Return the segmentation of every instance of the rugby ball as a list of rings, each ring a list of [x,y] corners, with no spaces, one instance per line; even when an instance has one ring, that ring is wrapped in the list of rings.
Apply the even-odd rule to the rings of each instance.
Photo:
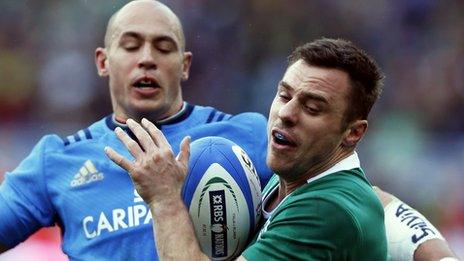
[[[204,253],[214,260],[224,260],[238,256],[244,249],[249,240],[253,237],[261,212],[261,188],[258,176],[252,162],[244,150],[228,139],[217,137],[205,137],[191,143],[190,148],[189,172],[186,178],[182,192],[183,199],[187,207],[194,226],[196,236]]]

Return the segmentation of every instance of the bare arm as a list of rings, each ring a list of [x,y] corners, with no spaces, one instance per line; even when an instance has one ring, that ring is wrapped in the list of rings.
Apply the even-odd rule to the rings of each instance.
[[[207,256],[202,253],[198,241],[195,236],[193,226],[186,208],[182,200],[173,198],[171,202],[167,201],[163,202],[155,202],[150,204],[150,209],[153,216],[153,232],[156,236],[156,247],[161,261],[162,260],[209,260]]]
[[[450,257],[457,258],[450,248],[445,240],[439,239],[430,239],[420,244],[414,252],[414,261],[430,261],[439,260],[445,257]],[[394,196],[382,190],[377,187],[374,187],[376,193],[381,201],[384,208],[390,203],[394,200],[398,200]],[[387,235],[392,232],[387,230]]]
[[[121,129],[116,129],[116,134],[134,157],[135,161],[130,161],[119,154],[111,148],[104,149],[110,159],[127,171],[131,177],[139,194],[149,206],[152,214],[154,223],[153,230],[156,240],[156,246],[160,260],[208,260],[207,256],[201,251],[199,243],[196,238],[190,217],[181,197],[181,189],[188,170],[189,150],[189,139],[183,138],[179,155],[175,158],[171,148],[161,131],[157,129],[155,125],[146,120],[142,120],[142,126],[132,120],[128,120],[127,124],[137,138],[140,144],[134,141]]]
[[[452,257],[457,258],[449,247],[446,241],[439,239],[433,239],[428,241],[427,241],[419,246],[415,252],[414,255],[414,260],[417,261],[424,261],[439,260],[445,257]]]

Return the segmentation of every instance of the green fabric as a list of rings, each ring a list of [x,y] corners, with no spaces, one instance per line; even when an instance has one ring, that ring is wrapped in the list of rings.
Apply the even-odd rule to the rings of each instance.
[[[331,174],[300,187],[294,191],[278,205],[259,233],[256,239],[248,247],[242,255],[248,260],[387,260],[387,243],[384,224],[384,213],[380,202],[360,168]],[[279,183],[278,177],[273,176],[263,191],[265,196]]]

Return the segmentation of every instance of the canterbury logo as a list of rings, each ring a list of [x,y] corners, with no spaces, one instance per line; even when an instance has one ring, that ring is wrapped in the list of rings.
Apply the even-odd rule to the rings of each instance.
[[[92,182],[102,180],[104,179],[104,175],[97,170],[94,165],[90,160],[87,160],[76,175],[74,177],[70,184],[73,187],[84,185]]]

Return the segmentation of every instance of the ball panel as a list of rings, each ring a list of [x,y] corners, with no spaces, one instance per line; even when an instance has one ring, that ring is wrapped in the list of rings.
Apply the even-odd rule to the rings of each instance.
[[[245,186],[249,192],[245,194],[247,198],[247,202],[252,202],[254,203],[248,207],[254,208],[251,210],[251,225],[254,227],[250,229],[252,230],[256,226],[261,216],[261,202],[262,198],[261,187],[259,177],[255,168],[251,160],[246,153],[241,147],[235,145],[230,147],[241,165],[241,169],[245,171],[245,176],[247,180],[247,186]]]
[[[226,170],[219,164],[213,163],[205,172],[194,193],[189,210],[190,215],[194,224],[196,235],[204,252],[215,259],[224,259],[233,256],[238,249],[244,249],[246,242],[246,238],[248,237],[250,224],[248,213],[243,214],[244,208],[247,204],[246,200],[239,186]]]
[[[189,169],[189,173],[186,179],[182,193],[183,199],[186,204],[193,222],[197,237],[204,252],[215,260],[222,260],[240,253],[245,247],[249,237],[253,235],[260,211],[261,193],[259,179],[251,161],[244,151],[234,143],[226,139],[218,137],[207,137],[192,142]]]

